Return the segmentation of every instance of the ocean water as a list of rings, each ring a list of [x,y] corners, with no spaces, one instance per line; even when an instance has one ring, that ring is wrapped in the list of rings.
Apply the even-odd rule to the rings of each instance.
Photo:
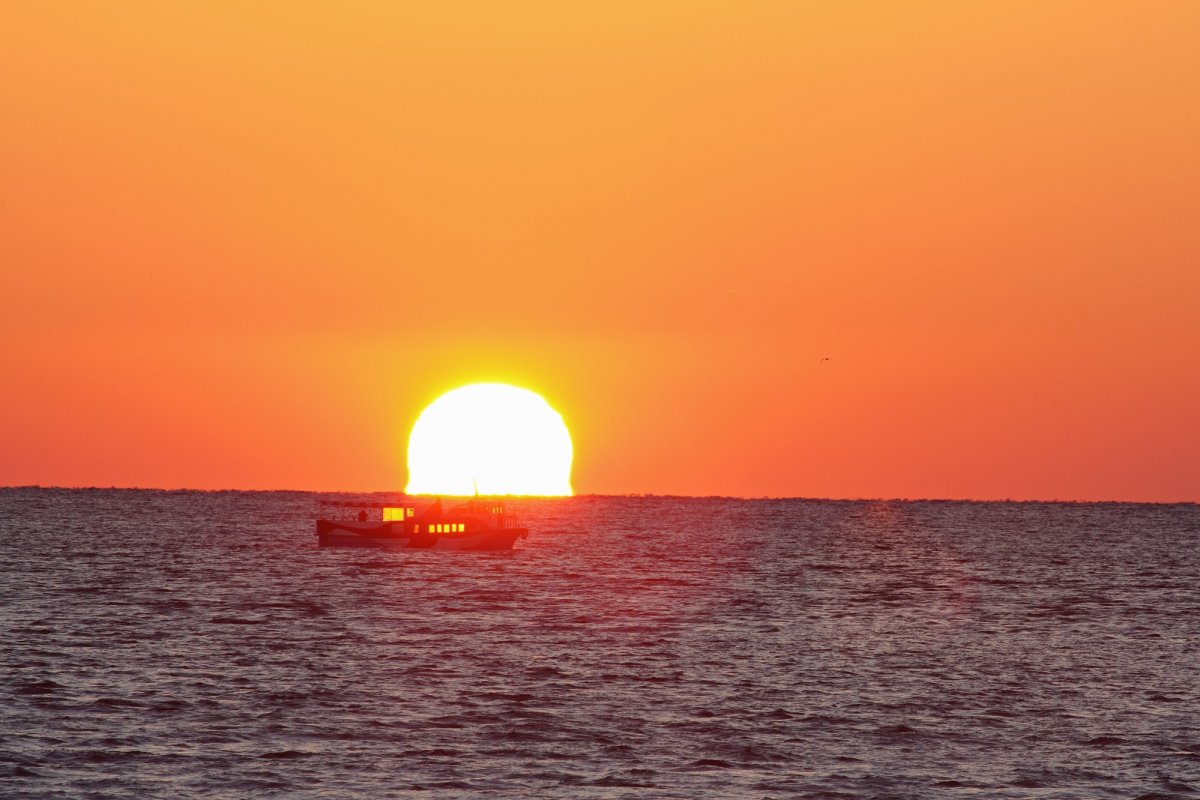
[[[1200,507],[1188,505],[957,503],[585,497],[516,503],[533,533],[511,553],[464,553],[317,549],[312,531],[316,496],[302,493],[0,490],[0,796],[7,798],[378,797],[815,798],[1192,798],[1200,796]]]

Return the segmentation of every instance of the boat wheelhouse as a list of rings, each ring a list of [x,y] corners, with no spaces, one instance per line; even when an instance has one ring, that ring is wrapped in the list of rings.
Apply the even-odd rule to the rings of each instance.
[[[529,529],[521,527],[502,501],[477,497],[447,509],[440,499],[432,500],[403,497],[389,502],[321,500],[316,529],[319,546],[378,547],[396,547],[459,550],[511,550],[517,540],[527,538]]]

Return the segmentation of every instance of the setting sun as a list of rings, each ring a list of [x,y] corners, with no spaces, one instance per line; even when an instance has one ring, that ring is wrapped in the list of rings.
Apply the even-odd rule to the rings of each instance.
[[[570,435],[560,415],[537,393],[504,384],[476,384],[458,388],[441,396],[421,413],[411,432],[408,449],[409,482],[406,491],[410,494],[470,495],[476,493],[491,495],[571,495],[570,475],[573,453]]]

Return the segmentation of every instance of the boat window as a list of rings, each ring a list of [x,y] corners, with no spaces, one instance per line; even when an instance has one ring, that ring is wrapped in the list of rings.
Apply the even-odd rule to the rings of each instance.
[[[418,524],[414,524],[413,532],[415,533],[419,533],[420,525]]]
[[[456,531],[458,532],[462,532],[465,530],[465,526],[463,523],[459,523],[456,527]]]

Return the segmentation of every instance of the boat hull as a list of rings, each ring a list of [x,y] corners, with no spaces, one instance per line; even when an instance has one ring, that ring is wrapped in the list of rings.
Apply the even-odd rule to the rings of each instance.
[[[512,550],[517,540],[528,537],[528,530],[523,528],[496,528],[466,533],[444,534],[423,533],[417,534],[408,533],[404,522],[365,522],[317,520],[318,544],[322,547],[399,548],[450,550]]]

